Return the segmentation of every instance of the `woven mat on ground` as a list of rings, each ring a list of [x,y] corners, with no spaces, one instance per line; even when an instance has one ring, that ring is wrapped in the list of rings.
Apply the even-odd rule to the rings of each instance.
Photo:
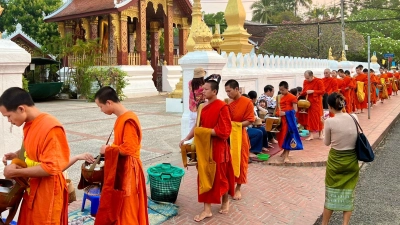
[[[148,197],[148,213],[149,217],[150,225],[158,225],[177,215],[178,211],[178,206],[172,203],[158,202],[152,200]],[[69,224],[72,224],[73,221],[75,225],[76,224],[93,225],[95,220],[90,215],[90,204],[87,205],[82,213],[80,209],[69,213]]]

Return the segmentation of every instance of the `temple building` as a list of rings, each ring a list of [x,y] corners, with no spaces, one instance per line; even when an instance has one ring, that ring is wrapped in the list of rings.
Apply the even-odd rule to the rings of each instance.
[[[156,82],[159,65],[173,65],[177,63],[177,58],[174,54],[174,28],[179,28],[179,55],[183,55],[187,52],[186,43],[192,18],[192,6],[189,0],[98,0],[94,1],[82,0],[68,0],[64,5],[54,12],[44,18],[46,22],[57,22],[59,34],[63,37],[67,34],[72,34],[73,40],[82,39],[80,40],[98,39],[101,45],[103,52],[109,59],[103,61],[107,62],[107,66],[120,65],[146,65],[150,62],[154,70],[153,81]],[[164,54],[160,56],[160,41],[162,33],[164,42]]]

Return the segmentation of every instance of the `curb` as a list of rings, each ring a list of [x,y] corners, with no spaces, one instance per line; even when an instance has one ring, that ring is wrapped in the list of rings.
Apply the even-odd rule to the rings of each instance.
[[[326,161],[306,162],[285,163],[281,162],[277,163],[268,163],[268,161],[264,162],[261,163],[263,164],[273,166],[284,166],[291,167],[289,166],[304,167],[322,167],[326,166]],[[378,147],[387,135],[390,130],[396,123],[400,118],[400,112],[391,123],[386,128],[379,136],[375,142],[371,145],[375,153]],[[362,162],[360,166],[361,169],[365,163],[366,162]]]

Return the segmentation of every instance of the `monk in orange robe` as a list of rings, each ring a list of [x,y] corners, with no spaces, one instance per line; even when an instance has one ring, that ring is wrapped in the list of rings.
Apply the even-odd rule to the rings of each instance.
[[[339,86],[340,90],[340,91],[343,95],[345,97],[346,103],[345,109],[347,113],[352,113],[352,108],[351,103],[352,97],[351,99],[351,94],[353,87],[354,89],[353,84],[350,76],[347,76],[345,72],[344,73],[342,69],[339,69],[339,76],[341,77],[342,81],[341,85]],[[348,72],[347,70],[346,72]]]
[[[314,77],[313,72],[307,69],[304,74],[305,80],[303,83],[303,91],[300,95],[304,96],[308,95],[308,100],[310,103],[310,108],[308,108],[307,113],[308,118],[307,127],[310,132],[310,136],[305,140],[312,140],[314,137],[312,132],[319,132],[319,139],[323,139],[322,133],[323,125],[321,121],[323,116],[322,101],[322,96],[325,92],[325,88],[321,79]]]
[[[25,151],[25,161],[28,167],[23,169],[15,164],[7,165],[4,170],[4,177],[11,178],[25,177],[29,178],[29,183],[30,187],[25,191],[18,220],[18,225],[41,225],[45,224],[64,225],[68,225],[68,194],[66,180],[62,172],[69,162],[69,157],[70,153],[65,132],[61,124],[57,119],[50,115],[42,112],[36,107],[29,93],[22,89],[17,87],[13,87],[6,90],[0,98],[0,110],[3,115],[7,117],[10,123],[17,126],[23,126],[24,138],[23,143]],[[12,153],[7,153],[3,159],[10,160],[23,153],[19,151]]]
[[[331,77],[331,73],[330,69],[325,69],[324,72],[324,77],[322,80],[325,90],[324,96],[323,99],[323,106],[324,110],[328,110],[327,98],[331,93],[339,91],[338,90],[338,86],[337,82],[335,78]],[[330,118],[331,117],[335,117],[333,113],[329,113]]]
[[[279,147],[283,150],[283,152],[281,156],[284,157],[284,163],[288,163],[289,161],[289,150],[286,150],[282,148],[287,133],[289,132],[287,121],[285,116],[285,112],[289,111],[294,110],[297,112],[297,97],[292,94],[288,91],[288,84],[286,81],[282,81],[279,85],[279,90],[281,94],[277,97],[277,101],[279,101],[279,106],[277,106],[276,115],[280,117],[281,119],[281,129],[279,133],[277,133],[277,138]]]
[[[343,73],[345,72],[341,69],[339,69],[337,73],[334,69],[331,73],[331,77],[335,79],[337,84],[337,91],[334,91],[340,93],[341,91],[341,87],[343,84],[343,80],[340,76],[339,78],[338,75],[340,72]]]
[[[389,100],[391,95],[392,97],[393,91],[392,84],[394,76],[392,72],[387,70],[386,68],[385,70],[385,74],[386,74],[388,79],[387,84],[387,89],[389,98]]]
[[[228,96],[232,101],[230,102],[229,107],[232,122],[233,121],[242,123],[242,145],[241,150],[240,171],[240,175],[236,179],[237,187],[236,185],[234,200],[241,200],[241,194],[240,189],[242,184],[247,184],[247,175],[249,155],[250,145],[250,141],[247,133],[246,128],[250,125],[255,121],[254,111],[254,107],[252,102],[250,99],[243,96],[239,93],[239,83],[235,80],[228,80],[225,84],[225,90]]]
[[[382,79],[386,80],[385,81],[386,86],[383,86],[379,93],[379,97],[381,101],[382,104],[386,98],[390,98],[389,94],[387,97],[383,98],[383,91],[386,91],[382,89],[386,89],[387,94],[388,92],[388,87],[390,83],[389,82],[389,78],[387,74],[383,68],[380,68],[380,74],[379,79],[379,83],[381,82],[380,80]]]
[[[204,210],[193,219],[198,222],[204,219],[212,216],[211,204],[221,204],[221,196],[222,198],[222,204],[219,213],[223,214],[227,214],[229,210],[229,203],[228,194],[234,197],[235,180],[231,158],[230,149],[227,141],[230,135],[232,127],[229,109],[227,104],[223,101],[217,99],[217,95],[219,87],[218,81],[208,80],[203,86],[205,98],[208,100],[204,105],[201,111],[199,127],[211,129],[212,157],[216,164],[216,169],[214,181],[211,190],[201,194],[198,191],[198,201],[204,203]],[[186,141],[194,137],[194,127],[186,138],[180,142],[180,146]],[[204,140],[204,142],[210,142],[210,140]]]
[[[393,82],[394,82],[396,86],[396,90],[393,90],[393,95],[398,95],[399,84],[400,74],[397,70],[396,72],[396,67],[392,67],[393,69]]]
[[[370,73],[371,89],[371,101],[373,105],[376,105],[378,96],[377,95],[377,90],[376,92],[377,85],[379,81],[378,77],[375,74],[374,70],[372,69],[370,69]]]
[[[100,154],[105,155],[104,178],[99,208],[96,216],[95,225],[108,225],[112,224],[119,225],[148,225],[149,223],[147,208],[147,203],[146,186],[142,163],[140,159],[140,153],[142,136],[141,127],[139,120],[135,113],[125,108],[120,102],[117,94],[115,90],[108,86],[99,89],[95,95],[95,101],[102,112],[108,115],[115,114],[117,117],[114,127],[114,142],[110,145],[103,145],[100,150]]]
[[[364,90],[363,88],[364,94],[364,99],[361,103],[358,99],[357,94],[355,94],[354,99],[357,111],[355,112],[358,113],[363,113],[363,110],[367,108],[368,108],[368,94],[367,96],[368,88],[367,90],[368,82],[368,76],[364,73],[362,72],[363,68],[362,65],[360,65],[356,67],[356,69],[357,75],[354,77],[355,81],[363,82],[364,84]],[[356,91],[358,87],[356,84]]]

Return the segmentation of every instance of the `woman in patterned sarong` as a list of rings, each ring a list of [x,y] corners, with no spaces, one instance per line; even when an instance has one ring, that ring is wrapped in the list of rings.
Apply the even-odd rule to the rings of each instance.
[[[348,114],[342,112],[343,107],[345,107],[345,99],[342,94],[334,93],[328,97],[329,112],[336,114],[335,116],[326,120],[324,125],[324,132],[325,136],[324,140],[324,144],[328,146],[331,145],[331,149],[329,153],[326,170],[325,187],[325,201],[322,225],[328,225],[331,216],[333,211],[343,211],[343,224],[349,224],[350,219],[354,206],[354,192],[359,176],[359,167],[357,157],[354,149],[356,144],[357,134],[357,128],[352,117]],[[358,120],[356,115],[353,114],[354,118]]]

